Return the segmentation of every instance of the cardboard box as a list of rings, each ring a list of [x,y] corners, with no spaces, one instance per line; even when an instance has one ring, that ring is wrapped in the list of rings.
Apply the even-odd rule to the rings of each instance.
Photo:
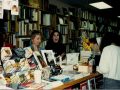
[[[89,69],[88,65],[79,65],[78,68],[78,72],[87,73],[89,73]]]

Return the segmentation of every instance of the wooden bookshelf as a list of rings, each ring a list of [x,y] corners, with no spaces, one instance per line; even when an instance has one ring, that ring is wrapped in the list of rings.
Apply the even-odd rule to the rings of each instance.
[[[87,36],[90,38],[94,37],[101,36],[106,32],[113,32],[118,33],[119,31],[118,25],[117,24],[117,20],[113,20],[97,14],[91,11],[81,8],[64,8],[66,7],[59,8],[55,5],[49,4],[49,0],[26,0],[20,0],[19,7],[20,5],[20,12],[18,16],[11,16],[10,11],[4,11],[5,13],[3,21],[6,23],[7,23],[5,27],[7,28],[7,32],[12,32],[17,36],[29,36],[32,30],[39,30],[45,34],[45,33],[49,33],[52,31],[47,31],[53,29],[55,30],[59,29],[62,35],[64,40],[64,44],[69,44],[69,47],[71,47],[71,39],[73,43],[77,43],[78,39],[75,38],[80,38],[81,36],[82,31],[86,31],[89,35]],[[74,48],[72,48],[75,52],[79,52],[80,51],[76,50],[76,47],[79,47],[79,42],[78,45],[72,46]],[[46,34],[48,35],[44,37],[47,40],[49,38],[49,34]],[[104,24],[105,31],[104,32],[102,28]],[[45,22],[50,22],[47,24],[45,24]],[[14,18],[14,20],[11,19]],[[69,52],[71,52],[70,49]],[[48,17],[49,15],[49,19]],[[62,20],[62,24],[61,22]],[[18,45],[17,47],[19,47]],[[108,22],[110,23],[107,23]],[[48,30],[45,30],[46,29]]]

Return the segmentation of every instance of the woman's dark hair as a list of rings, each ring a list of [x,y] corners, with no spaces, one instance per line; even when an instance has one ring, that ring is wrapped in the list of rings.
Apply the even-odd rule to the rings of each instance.
[[[97,42],[96,38],[90,38],[89,41],[94,44],[98,43]]]
[[[102,38],[100,46],[100,51],[102,52],[104,47],[105,47],[112,44],[113,43],[118,46],[120,46],[120,36],[118,34],[111,32],[107,32],[107,34],[106,32]]]
[[[60,32],[56,30],[52,30],[54,31],[51,33],[49,38],[45,47],[46,50],[53,50],[54,53],[55,51],[55,56],[62,55],[60,54],[65,53],[66,49],[65,45],[62,43],[62,36]],[[55,43],[53,40],[53,37],[55,33],[58,33],[59,34],[59,38],[58,42]]]
[[[48,43],[54,43],[53,40],[53,36],[55,32],[56,34],[56,31],[59,35],[59,39],[58,43],[62,43],[62,36],[60,32],[56,30],[52,30],[54,31],[50,34],[50,37],[48,41]]]
[[[41,41],[43,37],[43,36],[41,32],[38,30],[33,30],[31,33],[31,39],[33,39],[37,36],[35,35],[40,35],[41,37]]]

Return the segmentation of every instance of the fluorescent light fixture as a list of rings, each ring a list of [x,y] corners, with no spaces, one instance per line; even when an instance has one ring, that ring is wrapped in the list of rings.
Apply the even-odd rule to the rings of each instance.
[[[106,9],[111,8],[113,7],[104,2],[94,2],[96,3],[92,3],[88,4],[99,9]]]
[[[119,18],[120,18],[120,16],[116,16]]]

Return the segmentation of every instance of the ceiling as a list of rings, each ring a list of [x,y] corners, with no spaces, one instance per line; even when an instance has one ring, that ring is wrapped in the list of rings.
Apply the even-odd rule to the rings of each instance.
[[[105,15],[111,17],[115,17],[116,19],[119,14],[120,16],[120,0],[61,0],[64,2],[76,7],[79,7],[84,8],[88,10],[91,10],[101,15]],[[95,8],[89,5],[89,3],[94,2],[98,2],[99,1],[103,1],[107,3],[113,7],[114,8],[109,9],[101,10]]]

